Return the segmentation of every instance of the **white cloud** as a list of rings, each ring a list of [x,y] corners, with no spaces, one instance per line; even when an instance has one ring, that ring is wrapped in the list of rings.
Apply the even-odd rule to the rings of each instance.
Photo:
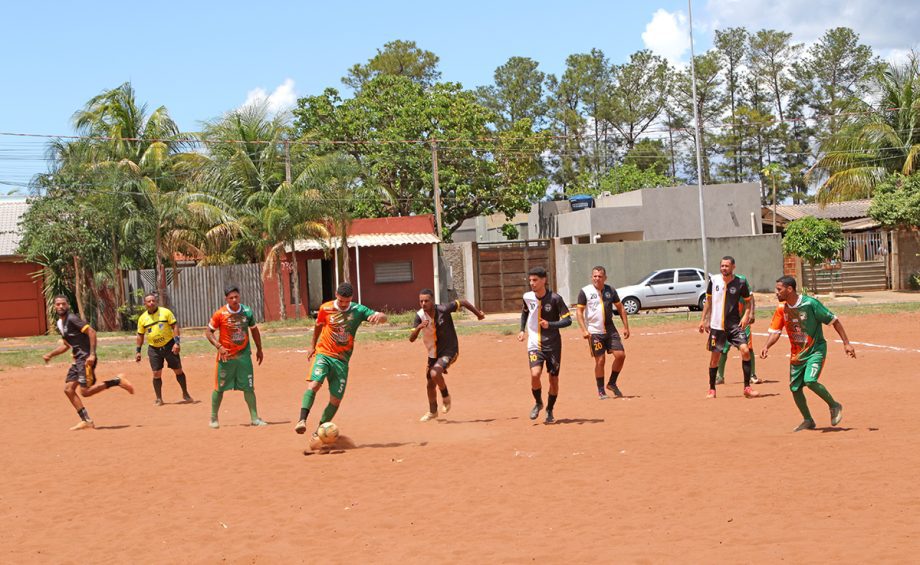
[[[890,49],[903,49],[916,43],[916,31],[920,25],[920,3],[915,0],[886,0],[883,4],[876,0],[781,0],[708,0],[706,7],[708,20],[718,23],[719,28],[742,26],[753,32],[762,29],[775,29],[792,32],[794,40],[801,42],[815,42],[828,30],[837,27],[848,27],[860,34],[860,40],[880,52]]]
[[[241,107],[260,105],[265,104],[270,113],[277,114],[291,110],[296,104],[297,97],[295,89],[295,83],[293,79],[287,78],[283,83],[275,88],[270,95],[263,87],[258,87],[249,91],[245,101]]]
[[[671,13],[663,9],[658,9],[653,15],[651,20],[646,26],[645,30],[641,35],[645,47],[656,54],[665,58],[672,63],[678,63],[689,50],[689,36],[686,16],[680,11]]]

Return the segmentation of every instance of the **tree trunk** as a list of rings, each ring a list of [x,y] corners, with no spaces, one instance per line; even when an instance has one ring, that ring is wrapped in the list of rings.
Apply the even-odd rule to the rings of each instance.
[[[278,267],[276,271],[277,283],[279,298],[279,320],[282,321],[286,320],[286,312],[284,296],[283,279],[283,253],[281,254],[277,255]],[[281,251],[283,252],[283,246]]]
[[[120,259],[118,250],[117,240],[113,232],[112,241],[113,263],[115,280],[114,289],[114,294],[115,322],[119,330],[123,324],[123,318],[119,307],[125,303],[124,288],[124,283],[120,266]]]
[[[161,304],[168,308],[170,302],[167,298],[165,290],[166,290],[166,276],[165,267],[162,260],[161,233],[159,228],[157,228],[155,234],[156,271],[156,279],[157,293]]]
[[[347,241],[348,235],[348,224],[347,220],[341,221],[339,226],[340,244],[342,251],[340,259],[341,263],[341,274],[343,282],[351,282],[350,271],[350,260]]]
[[[296,255],[295,242],[291,241],[291,253],[292,261],[291,261],[293,272],[293,282],[292,295],[295,308],[295,319],[300,319],[300,284],[298,263]]]
[[[79,257],[74,255],[74,271],[75,283],[74,288],[77,310],[81,316],[86,317],[86,313],[84,312],[82,294],[83,291],[82,286],[82,270]]]

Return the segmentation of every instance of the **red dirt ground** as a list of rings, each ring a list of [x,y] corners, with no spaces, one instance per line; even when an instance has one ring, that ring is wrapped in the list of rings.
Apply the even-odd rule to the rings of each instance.
[[[114,389],[86,401],[99,430],[69,432],[77,418],[62,392],[65,364],[0,373],[0,396],[3,400],[3,479],[0,488],[1,562],[96,563],[464,562],[557,563],[618,562],[911,562],[920,546],[920,496],[915,479],[920,460],[916,411],[908,405],[920,392],[916,330],[920,314],[844,317],[852,340],[907,349],[857,346],[857,360],[846,359],[841,345],[834,342],[822,381],[846,407],[841,428],[831,429],[825,404],[807,393],[820,430],[791,434],[800,419],[787,388],[788,343],[784,336],[767,361],[758,360],[762,399],[741,398],[739,355],[734,354],[718,400],[707,400],[705,339],[687,322],[636,330],[626,344],[629,357],[620,381],[628,399],[597,401],[587,349],[575,330],[566,330],[557,425],[534,424],[526,417],[532,404],[524,346],[508,335],[461,336],[461,358],[447,376],[455,407],[438,422],[417,422],[426,408],[422,371],[424,352],[419,343],[359,342],[346,398],[336,420],[347,439],[338,453],[303,455],[306,438],[293,433],[306,365],[303,353],[270,349],[255,377],[261,415],[275,425],[250,429],[241,393],[225,394],[220,431],[207,428],[212,358],[201,356],[184,359],[197,404],[155,407],[146,365],[102,361],[101,375],[124,370],[139,388],[135,397]],[[179,399],[178,387],[170,375],[163,386],[167,402]],[[309,422],[315,425],[328,396],[324,387]]]

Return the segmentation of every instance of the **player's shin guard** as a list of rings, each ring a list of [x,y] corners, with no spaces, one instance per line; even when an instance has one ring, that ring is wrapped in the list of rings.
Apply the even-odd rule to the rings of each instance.
[[[823,385],[818,382],[810,382],[805,385],[814,392],[831,407],[838,405],[829,392]]]
[[[742,360],[742,364],[744,383],[744,388],[750,387],[751,378],[752,370],[752,365],[751,360]]]
[[[256,398],[254,391],[250,390],[248,391],[244,391],[244,398],[248,407],[250,414],[251,420],[259,420],[257,409]]]
[[[810,412],[804,392],[800,387],[800,389],[792,392],[793,398],[797,407],[802,415],[804,420],[813,420]]]
[[[212,392],[211,399],[211,419],[215,421],[218,417],[219,410],[222,400],[223,396],[223,392],[216,390]]]
[[[338,406],[334,405],[330,402],[326,407],[321,417],[320,424],[321,425],[332,420],[338,410]]]

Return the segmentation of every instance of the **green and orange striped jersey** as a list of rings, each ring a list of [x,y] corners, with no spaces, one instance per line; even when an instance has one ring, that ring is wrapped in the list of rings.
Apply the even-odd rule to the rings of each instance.
[[[316,353],[343,360],[348,361],[353,351],[354,337],[361,323],[374,315],[375,311],[363,305],[352,302],[346,310],[339,310],[335,300],[323,304],[320,308],[317,316],[316,327],[321,328],[316,348]]]
[[[791,364],[797,364],[803,363],[805,359],[816,347],[826,343],[823,333],[822,324],[832,324],[837,317],[819,301],[811,296],[800,295],[796,304],[792,306],[784,303],[778,307],[774,313],[769,329],[770,333],[781,333],[784,327],[791,343]]]

